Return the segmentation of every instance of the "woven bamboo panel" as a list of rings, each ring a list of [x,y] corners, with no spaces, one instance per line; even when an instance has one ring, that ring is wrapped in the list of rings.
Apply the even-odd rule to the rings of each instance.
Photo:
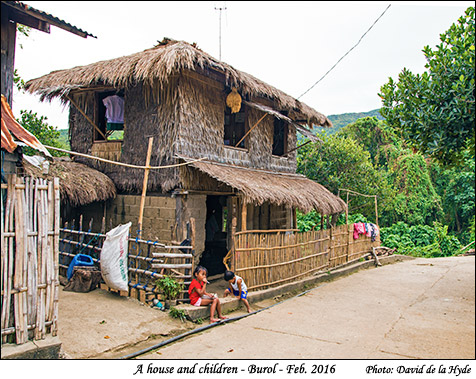
[[[288,283],[319,272],[324,272],[341,266],[349,262],[361,259],[372,251],[372,247],[380,244],[379,240],[372,242],[369,236],[361,235],[358,240],[353,240],[353,225],[341,225],[330,229],[302,232],[295,230],[258,230],[234,233],[234,253],[230,261],[232,269],[245,280],[249,290],[258,290]]]
[[[1,323],[2,343],[22,344],[30,340],[44,339],[48,335],[57,336],[58,301],[59,213],[60,202],[59,181],[56,177],[52,183],[42,179],[36,179],[9,175],[5,199],[2,195],[1,205],[2,215],[1,243],[2,249],[2,314]]]

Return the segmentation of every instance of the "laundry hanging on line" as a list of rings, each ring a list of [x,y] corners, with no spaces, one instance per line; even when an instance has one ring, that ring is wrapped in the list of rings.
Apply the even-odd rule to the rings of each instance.
[[[378,226],[372,223],[364,223],[360,222],[358,223],[354,223],[354,228],[353,237],[354,239],[358,239],[360,234],[364,234],[369,237],[370,237],[372,242],[374,242],[379,234],[379,230]]]

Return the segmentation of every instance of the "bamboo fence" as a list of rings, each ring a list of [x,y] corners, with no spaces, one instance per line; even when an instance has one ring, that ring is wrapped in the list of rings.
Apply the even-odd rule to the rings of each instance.
[[[129,291],[120,291],[121,295],[139,299],[142,303],[146,303],[149,297],[156,298],[160,291],[156,288],[155,281],[167,275],[184,282],[186,288],[190,284],[192,275],[193,263],[194,240],[192,231],[194,230],[193,219],[191,220],[192,227],[188,226],[189,237],[190,243],[188,247],[170,243],[162,243],[158,241],[143,240],[138,236],[129,238],[128,257]],[[77,227],[74,221],[70,227],[66,224],[64,228],[60,228],[60,274],[66,277],[67,270],[71,262],[77,254],[85,254],[91,256],[95,266],[100,269],[100,253],[106,236],[104,232],[105,224],[103,219],[102,233],[97,233],[90,231],[94,220],[90,220],[88,230],[83,230],[83,221],[81,216]],[[179,300],[188,301],[185,289]]]
[[[2,284],[1,283],[2,304],[1,327],[2,343],[22,344],[30,340],[44,339],[47,334],[57,336],[58,304],[59,213],[60,201],[59,179],[55,178],[53,182],[39,179],[9,175],[7,186],[2,185],[1,214],[2,223],[1,230]]]
[[[230,258],[231,269],[245,280],[249,290],[262,289],[279,285],[297,280],[303,277],[330,270],[363,258],[372,253],[372,248],[380,244],[378,239],[374,242],[365,235],[360,235],[358,240],[353,240],[353,224],[300,233],[296,230],[242,231],[234,234],[234,251]]]

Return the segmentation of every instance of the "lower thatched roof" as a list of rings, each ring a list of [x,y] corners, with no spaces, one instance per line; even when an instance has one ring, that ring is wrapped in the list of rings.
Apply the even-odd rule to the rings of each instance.
[[[23,166],[27,174],[31,176],[47,179],[51,179],[54,177],[59,177],[61,200],[63,202],[68,202],[74,206],[79,206],[98,201],[103,201],[116,197],[116,187],[110,178],[104,174],[83,164],[71,161],[69,158],[54,158],[53,162],[50,163],[49,167],[48,174],[43,174],[41,169],[23,160]]]
[[[332,193],[323,186],[299,174],[282,173],[266,171],[241,167],[206,161],[195,162],[190,165],[220,182],[225,184],[239,191],[244,197],[245,203],[252,203],[258,205],[268,202],[278,205],[285,205],[297,208],[306,213],[315,208],[321,214],[326,215],[342,213],[346,210],[346,205],[344,201]],[[182,158],[186,161],[191,161],[186,158]]]

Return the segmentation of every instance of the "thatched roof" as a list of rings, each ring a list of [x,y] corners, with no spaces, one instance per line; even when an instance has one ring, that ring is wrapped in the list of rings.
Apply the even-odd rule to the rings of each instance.
[[[306,213],[315,208],[321,214],[326,215],[342,213],[346,210],[346,205],[344,201],[332,193],[323,186],[299,174],[281,173],[247,168],[205,161],[191,163],[192,166],[220,182],[225,184],[239,191],[244,197],[244,202],[259,205],[268,202],[278,205],[285,205],[298,208]],[[184,158],[185,162],[190,159]]]
[[[293,110],[303,122],[325,126],[333,125],[325,116],[307,105],[254,77],[214,58],[201,50],[194,44],[190,44],[186,42],[165,39],[160,43],[152,48],[130,55],[64,70],[54,71],[39,78],[28,81],[25,86],[29,92],[39,94],[42,101],[66,95],[73,90],[98,86],[127,87],[136,83],[142,82],[154,87],[158,84],[162,87],[167,83],[171,76],[179,74],[184,70],[203,72],[212,71],[222,75],[227,86],[231,88],[235,86],[243,97],[262,97],[272,99],[278,108],[286,110]]]
[[[116,188],[111,179],[104,174],[83,164],[71,161],[69,158],[55,158],[49,167],[48,174],[43,174],[42,170],[24,160],[23,165],[26,172],[30,176],[48,179],[55,177],[59,177],[61,200],[63,202],[68,202],[75,206],[85,205],[97,201],[103,201],[116,197]]]

